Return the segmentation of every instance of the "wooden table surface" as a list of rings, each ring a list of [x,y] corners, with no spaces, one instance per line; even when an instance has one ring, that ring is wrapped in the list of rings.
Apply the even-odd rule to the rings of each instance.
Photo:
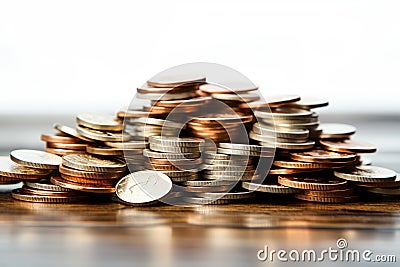
[[[371,250],[376,254],[397,256],[397,261],[400,261],[400,198],[391,198],[367,197],[357,203],[335,204],[323,204],[311,203],[265,194],[260,202],[224,205],[211,205],[187,208],[161,205],[148,207],[132,207],[112,202],[96,202],[76,204],[43,204],[18,201],[12,199],[7,188],[2,188],[0,195],[0,267],[17,266],[163,266],[281,266],[285,263],[276,260],[272,262],[262,262],[257,259],[257,252],[267,245],[269,249],[303,250],[307,249],[322,250],[331,247],[336,248],[336,241],[340,238],[346,239],[349,249]],[[400,171],[400,152],[391,150],[390,143],[400,144],[392,140],[380,138],[387,150],[372,156],[373,163]],[[342,261],[325,261],[323,266],[342,266],[350,264]],[[297,266],[320,266],[320,263],[302,263],[292,263]],[[398,266],[398,263],[382,263],[381,266]],[[365,266],[364,262],[355,263],[351,265]]]

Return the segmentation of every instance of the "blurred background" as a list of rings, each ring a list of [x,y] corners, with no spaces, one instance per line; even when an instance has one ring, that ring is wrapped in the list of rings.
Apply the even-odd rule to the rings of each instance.
[[[43,131],[51,132],[53,122],[59,122],[73,126],[76,113],[89,111],[113,113],[128,105],[135,92],[136,86],[142,85],[148,78],[172,66],[192,62],[213,62],[229,66],[248,76],[254,83],[259,84],[262,94],[296,93],[303,96],[314,95],[330,100],[330,106],[320,110],[322,121],[352,122],[360,130],[357,134],[360,138],[377,144],[382,152],[400,151],[400,144],[396,136],[399,131],[400,99],[400,15],[400,1],[333,1],[192,1],[33,1],[0,1],[0,149],[5,153],[12,149],[23,147],[44,147],[39,138]]]

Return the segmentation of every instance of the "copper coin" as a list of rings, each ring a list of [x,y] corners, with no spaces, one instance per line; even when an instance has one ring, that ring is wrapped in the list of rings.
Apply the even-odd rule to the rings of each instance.
[[[63,143],[47,142],[47,147],[52,148],[64,149],[71,150],[85,150],[87,146],[87,144],[79,143]]]
[[[321,169],[299,169],[281,168],[271,168],[268,173],[270,175],[281,175],[294,174],[310,172],[317,172],[323,170]]]
[[[376,152],[377,148],[373,145],[365,142],[363,142],[352,140],[320,140],[320,144],[324,149],[337,152],[358,153],[372,153]]]
[[[111,156],[122,155],[124,154],[124,150],[119,148],[106,147],[92,146],[87,146],[86,151],[87,153],[92,154],[103,156]]]
[[[120,172],[126,170],[126,165],[123,161],[115,159],[107,158],[103,158],[91,155],[85,154],[71,154],[63,157],[62,162],[63,165],[71,168],[85,171],[104,172]]]
[[[98,186],[94,186],[81,183],[77,183],[69,181],[66,180],[60,177],[56,177],[52,176],[50,180],[53,184],[69,189],[80,191],[95,193],[114,193],[115,191],[115,187],[113,186],[104,186],[106,185]]]
[[[25,181],[24,184],[29,187],[32,188],[42,190],[52,191],[67,192],[71,191],[70,189],[66,189],[55,185],[46,180],[41,180],[37,182],[31,182]]]
[[[41,140],[46,142],[64,144],[74,144],[80,142],[80,139],[73,137],[57,135],[52,135],[42,134],[41,136]]]
[[[14,178],[2,176],[0,176],[0,184],[14,184],[19,183],[22,181],[17,178]]]
[[[46,196],[73,196],[79,194],[79,192],[75,191],[53,191],[37,189],[28,187],[24,185],[21,189],[22,191],[23,192],[27,194],[37,195]]]
[[[327,197],[315,196],[309,195],[295,194],[294,197],[299,199],[302,200],[314,202],[327,203],[340,203],[353,202],[359,200],[359,197],[357,196],[336,197]]]
[[[258,86],[255,85],[251,83],[239,82],[227,82],[229,83],[217,84],[203,84],[199,86],[200,90],[209,94],[224,94],[241,93],[245,93],[258,90]]]
[[[325,178],[319,177],[310,177],[306,176],[302,177],[298,176],[278,176],[278,183],[282,185],[294,188],[314,190],[330,190],[345,189],[347,186],[347,182],[345,181],[329,177]]]
[[[51,170],[41,169],[37,169],[24,166],[23,166],[12,161],[7,157],[0,157],[0,176],[2,176],[19,179],[24,180],[35,180],[47,177],[51,172]]]
[[[319,149],[313,149],[313,150],[301,152],[291,153],[289,155],[291,159],[299,161],[308,162],[326,163],[335,162],[351,162],[355,160],[357,156],[356,154],[352,153],[341,153],[330,151]]]
[[[84,195],[64,196],[42,196],[24,193],[21,189],[16,189],[12,191],[11,196],[15,199],[19,200],[32,202],[49,203],[63,203],[76,202],[88,199],[88,196]]]
[[[70,154],[86,154],[86,150],[76,150],[64,149],[56,148],[46,147],[45,150],[46,152],[60,156],[62,156]]]
[[[304,190],[302,193],[301,191],[301,195],[309,196],[322,197],[345,197],[352,196],[354,191],[352,188],[345,188],[347,189],[329,190],[324,191],[312,190]]]
[[[118,180],[114,179],[92,179],[76,177],[63,174],[61,174],[61,178],[62,178],[65,180],[81,184],[83,184],[91,186],[115,186]]]
[[[291,103],[288,105],[297,108],[306,109],[310,109],[328,106],[329,102],[327,100],[316,97],[312,97],[308,96],[309,97],[300,97],[302,98],[298,101],[293,103]]]

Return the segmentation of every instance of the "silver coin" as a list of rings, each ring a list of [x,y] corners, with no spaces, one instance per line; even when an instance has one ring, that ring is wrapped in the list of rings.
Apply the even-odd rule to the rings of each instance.
[[[15,150],[10,153],[11,160],[15,162],[24,166],[41,169],[58,169],[58,168],[62,161],[61,157],[53,154],[42,151],[34,150],[20,149],[22,150]]]

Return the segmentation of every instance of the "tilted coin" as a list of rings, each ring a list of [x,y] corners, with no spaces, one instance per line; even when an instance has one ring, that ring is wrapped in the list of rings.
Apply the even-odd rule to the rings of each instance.
[[[79,143],[59,143],[47,142],[46,144],[48,148],[66,149],[67,150],[85,150],[88,145],[87,144]]]
[[[302,189],[317,190],[330,190],[345,189],[347,186],[347,181],[340,180],[333,178],[324,178],[304,176],[305,177],[295,176],[278,176],[278,183],[282,185],[294,188]]]
[[[376,152],[377,148],[373,145],[365,142],[363,142],[352,140],[333,140],[335,141],[327,140],[320,140],[319,142],[322,147],[327,150],[339,152],[356,153],[372,153]]]
[[[354,166],[334,171],[334,175],[339,178],[352,181],[365,182],[376,182],[388,180],[395,180],[397,176],[397,173],[389,169],[384,168],[375,166]]]
[[[15,162],[24,166],[41,169],[57,169],[61,163],[61,157],[43,151],[35,150],[19,149],[21,150],[15,150],[10,153],[11,160]]]
[[[244,182],[246,181],[242,182],[242,187],[248,190],[268,193],[287,194],[292,194],[301,192],[301,190],[281,185],[277,184],[261,184],[253,182]]]
[[[322,129],[322,133],[320,136],[321,139],[337,139],[348,138],[356,132],[356,128],[354,126],[346,124],[336,123],[321,123],[320,126]]]
[[[171,191],[172,187],[172,183],[170,178],[166,175],[162,173],[155,171],[141,171],[132,173],[126,176],[120,180],[116,186],[116,194],[120,200],[126,203],[135,204],[153,203],[166,195]]]
[[[306,97],[300,97],[302,98],[298,101],[293,103],[288,104],[288,106],[296,108],[307,109],[319,108],[320,107],[328,106],[329,102],[327,100],[315,97],[311,97],[310,96]]]
[[[18,178],[23,180],[26,179],[31,179],[29,180],[43,178],[47,176],[51,173],[51,170],[45,169],[37,169],[24,166],[16,163],[10,160],[10,158],[6,157],[0,157],[0,175],[12,178]]]
[[[330,151],[319,149],[313,149],[313,150],[301,152],[297,152],[291,153],[289,154],[290,158],[298,161],[309,162],[327,163],[334,162],[350,162],[355,160],[357,156],[356,154],[352,153],[341,153]]]
[[[58,124],[57,123],[53,125],[53,128],[64,134],[71,136],[84,141],[89,142],[93,142],[94,140],[87,138],[79,134],[75,129],[64,125]]]
[[[276,95],[272,96],[267,96],[266,95],[265,100],[269,105],[273,106],[277,106],[290,103],[299,101],[301,99],[300,96],[296,95]]]
[[[173,77],[163,76],[157,76],[147,81],[147,85],[151,87],[157,87],[155,88],[162,87],[160,88],[169,87],[186,86],[190,86],[200,84],[202,84],[206,82],[206,78],[204,77],[194,75],[186,74],[182,74],[178,75],[174,75]]]
[[[127,141],[131,138],[128,134],[123,134],[120,132],[101,131],[88,128],[80,126],[77,126],[76,130],[77,130],[78,134],[90,139],[100,141],[112,141],[116,142]]]
[[[62,160],[62,164],[68,167],[75,169],[87,171],[101,172],[105,172],[126,171],[126,164],[120,160],[112,159],[106,159],[91,155],[85,154],[71,154],[69,155],[63,156]]]
[[[76,118],[78,124],[95,130],[121,131],[123,127],[121,121],[120,121],[113,116],[111,115],[104,114],[86,113],[82,113],[84,114],[79,114]]]

